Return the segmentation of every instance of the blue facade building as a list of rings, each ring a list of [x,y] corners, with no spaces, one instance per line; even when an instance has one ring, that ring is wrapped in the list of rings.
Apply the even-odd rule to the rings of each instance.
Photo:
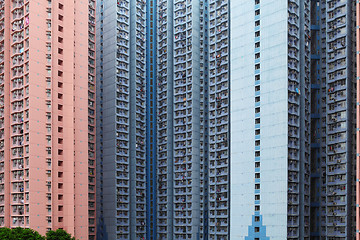
[[[97,187],[98,239],[145,239],[146,235],[147,201],[146,195],[147,191],[147,180],[146,133],[147,129],[146,106],[147,97],[146,92],[147,81],[146,74],[146,8],[145,1],[115,1],[105,0],[98,2],[97,7],[98,16],[97,23],[97,42],[98,46],[97,53],[97,73],[99,77],[97,89],[97,112],[98,116],[97,123]]]
[[[353,174],[355,169],[355,150],[354,137],[355,81],[353,25],[354,2],[349,0],[233,0],[97,0],[97,193],[98,239],[247,239],[350,239],[354,233],[355,183]]]
[[[311,103],[312,115],[312,126],[311,191],[311,239],[355,239],[356,226],[355,211],[356,202],[355,197],[355,189],[356,179],[355,175],[356,144],[355,140],[356,128],[356,118],[355,114],[356,104],[356,68],[355,61],[356,51],[355,28],[355,1],[312,1],[312,17],[311,21],[312,41],[311,55],[312,67],[311,85],[312,89],[312,99]]]
[[[230,239],[309,239],[310,235],[310,92],[310,2],[301,0],[288,1],[278,0],[256,0],[252,1],[231,1],[231,68],[230,72],[231,98],[230,104],[231,130],[230,180],[231,184],[230,199]]]
[[[98,157],[97,161],[98,181],[97,195],[98,227],[98,239],[228,239],[229,229],[229,82],[229,2],[225,0],[220,1],[180,0],[120,0],[116,1],[100,0],[97,5],[99,17],[97,22],[98,50],[98,139]]]

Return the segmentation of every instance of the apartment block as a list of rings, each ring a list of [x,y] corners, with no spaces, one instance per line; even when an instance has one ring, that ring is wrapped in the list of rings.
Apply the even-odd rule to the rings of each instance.
[[[98,239],[145,239],[146,228],[146,169],[146,114],[146,75],[145,68],[146,64],[145,45],[146,31],[145,33],[146,20],[145,1],[110,1],[106,0],[97,2],[97,11],[98,15],[97,22],[97,101],[98,105],[97,110],[98,117],[97,126],[97,177],[98,185],[97,189],[99,229],[98,234]]]
[[[356,232],[356,143],[356,69],[355,12],[358,2],[347,0],[255,0],[241,1],[219,0],[121,0],[115,1],[99,0],[97,6],[97,191],[98,239],[327,239],[353,239]]]
[[[229,204],[228,200],[229,184],[229,75],[229,1],[172,0],[148,1],[124,1],[99,1],[97,5],[98,22],[97,61],[98,135],[97,192],[99,224],[98,237],[102,239],[130,239],[134,238],[159,239],[205,239],[209,238],[228,239],[229,225]]]
[[[311,126],[312,130],[311,143],[312,150],[311,169],[312,173],[311,188],[311,233],[312,239],[353,239],[356,231],[355,227],[356,219],[355,215],[356,191],[356,155],[356,116],[355,112],[356,106],[356,61],[355,56],[356,50],[355,31],[356,27],[355,14],[355,2],[343,0],[339,1],[312,1],[311,26],[311,59],[312,64],[311,79],[312,94],[311,107],[312,115]]]
[[[63,228],[78,239],[95,239],[95,81],[95,2],[91,0],[87,1],[4,0],[0,2],[0,209],[0,227],[18,227],[31,228],[43,234],[52,229]]]
[[[230,96],[231,138],[230,175],[231,189],[230,196],[230,239],[310,239],[310,89],[310,1],[297,0],[281,1],[271,1],[255,0],[253,1],[231,1],[231,45]]]

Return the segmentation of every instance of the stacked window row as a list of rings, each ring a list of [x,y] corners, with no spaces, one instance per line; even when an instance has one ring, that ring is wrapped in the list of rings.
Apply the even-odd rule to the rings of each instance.
[[[356,151],[353,146],[348,144],[353,138],[352,126],[353,121],[351,116],[354,105],[352,92],[355,76],[351,69],[352,61],[348,54],[355,48],[353,43],[351,31],[348,26],[352,21],[352,16],[346,13],[354,7],[345,1],[336,1],[332,0],[323,6],[325,11],[323,16],[326,29],[324,39],[327,43],[324,46],[326,62],[325,66],[327,71],[326,84],[323,89],[326,102],[326,116],[324,130],[326,134],[326,161],[323,166],[322,170],[325,176],[324,181],[325,185],[322,190],[323,194],[322,198],[326,204],[322,209],[328,214],[322,218],[322,230],[327,236],[339,239],[346,239],[351,238],[353,233],[348,231],[353,223],[348,220],[352,219],[351,212],[354,205],[354,200],[351,194],[353,186],[349,183],[353,181],[352,176],[353,167],[351,159],[356,157],[352,154]]]
[[[209,5],[208,2],[201,2],[200,5],[200,110],[200,178],[200,229],[199,233],[200,239],[208,239],[208,228],[209,224],[208,217],[209,216],[208,211],[208,161],[208,117],[207,113],[208,97],[208,71],[209,67],[208,34],[209,29],[208,28]]]
[[[142,239],[145,235],[145,220],[146,216],[145,195],[146,190],[145,163],[145,66],[145,5],[144,1],[139,1],[133,2],[124,0],[117,2],[117,21],[116,80],[116,177],[116,187],[117,215],[116,213],[117,235],[118,239],[131,239],[130,226],[135,229],[133,238]],[[135,107],[133,112],[128,111],[131,102]],[[130,21],[135,21],[135,25],[130,28]],[[135,54],[131,58],[132,63],[130,64],[130,53]],[[132,41],[135,43],[132,51],[131,49]],[[130,39],[130,31],[134,32]],[[130,77],[134,77],[134,81],[130,81]],[[130,16],[131,11],[134,11],[134,15]],[[136,209],[133,213],[129,209]],[[131,188],[134,193],[130,194]],[[130,68],[131,64],[135,68]]]
[[[10,92],[10,101],[11,107],[10,111],[11,117],[10,121],[11,127],[10,135],[11,139],[10,156],[10,190],[11,194],[10,199],[10,227],[25,227],[29,226],[29,146],[29,109],[28,111],[29,104],[29,61],[29,37],[29,1],[11,1],[11,20],[10,24],[11,30],[11,50],[10,54],[11,60],[11,64],[10,77],[11,81]]]
[[[303,76],[302,83],[303,85],[301,93],[300,91],[301,99],[301,104],[303,104],[302,112],[301,112],[305,127],[300,138],[303,140],[302,145],[303,151],[303,155],[301,158],[305,159],[302,161],[303,168],[302,172],[303,180],[302,186],[303,190],[303,194],[302,198],[303,202],[303,207],[301,210],[303,214],[304,221],[303,228],[302,227],[304,233],[303,235],[305,239],[310,239],[310,172],[310,153],[311,131],[310,127],[311,119],[311,112],[310,105],[311,95],[310,72],[310,52],[311,34],[310,25],[311,27],[310,18],[310,1],[304,1],[302,16],[304,24],[303,27],[303,32],[301,37],[304,42],[304,52],[302,60],[303,62]]]
[[[261,41],[260,37],[261,35],[261,21],[260,16],[261,12],[260,5],[260,0],[256,0],[255,3],[255,47],[254,51],[255,55],[255,80],[255,93],[254,91],[255,98],[254,125],[255,129],[255,133],[254,150],[255,154],[254,157],[255,161],[254,168],[254,180],[254,213],[255,217],[253,219],[255,222],[254,227],[254,231],[257,237],[263,233],[260,232],[261,226],[260,220],[261,204],[261,165],[261,51],[260,53]]]
[[[157,58],[158,62],[157,69],[157,115],[157,145],[158,143],[157,156],[158,161],[157,164],[157,202],[158,220],[157,224],[158,228],[157,230],[159,239],[168,239],[168,236],[172,235],[171,214],[168,214],[168,207],[176,204],[179,200],[171,198],[171,192],[172,176],[170,175],[173,166],[172,151],[172,144],[173,140],[171,134],[172,129],[169,127],[172,120],[172,116],[171,112],[173,101],[171,97],[173,92],[171,79],[172,75],[171,64],[172,61],[170,53],[171,46],[173,45],[172,33],[171,29],[173,28],[172,15],[171,9],[173,4],[172,1],[162,0],[158,0],[157,31],[158,34],[157,39]],[[180,135],[174,135],[174,140],[183,137]],[[177,128],[179,123],[175,121],[173,127]],[[176,86],[176,76],[174,76],[174,83]],[[179,6],[175,5],[175,9]]]
[[[310,176],[310,167],[309,163],[310,153],[310,137],[309,133],[310,115],[309,101],[310,95],[310,83],[309,79],[310,71],[309,67],[310,65],[309,49],[310,45],[310,13],[309,11],[310,7],[308,1],[293,1],[289,0],[288,11],[288,102],[288,134],[288,229],[288,239],[296,239],[301,235],[308,239],[310,232],[309,224],[310,204],[309,192]],[[304,224],[300,224],[300,215],[304,217]],[[300,182],[301,177],[305,180]],[[302,125],[307,126],[302,129]],[[302,191],[303,196],[299,195]],[[304,49],[300,48],[304,45]],[[304,54],[300,54],[303,50]]]
[[[198,69],[193,68],[193,55],[198,49],[198,42],[193,33],[198,22],[197,16],[193,10],[196,6],[194,2],[190,0],[176,0],[174,3],[174,29],[174,38],[173,63],[174,79],[173,112],[175,125],[174,130],[174,168],[174,239],[186,239],[193,238],[193,235],[199,223],[199,206],[198,201],[200,192],[199,185],[199,156],[196,152],[200,149],[195,147],[199,132],[195,131],[197,118],[196,120],[194,116],[195,105],[199,103],[197,93],[195,89],[199,87],[197,83],[198,79],[194,77]]]
[[[136,239],[141,239],[145,237],[146,233],[145,222],[146,224],[146,200],[145,196],[146,190],[146,173],[145,164],[146,155],[145,157],[146,123],[146,108],[145,103],[146,99],[145,90],[146,90],[145,86],[146,82],[145,74],[145,40],[146,12],[145,0],[137,0],[135,4],[130,2],[131,10],[135,12],[135,26],[132,27],[135,34],[135,47],[132,51],[136,52],[134,57],[135,61],[131,65],[136,67],[131,73],[131,75],[135,76],[135,89],[133,84],[132,87],[132,97],[135,93],[135,104],[132,101],[132,105],[135,105],[135,114],[131,118],[135,120],[135,156],[131,156],[135,158],[135,169],[131,170],[136,173],[131,177],[136,180],[135,189],[135,202],[133,202],[135,211],[136,221],[134,226]]]
[[[48,1],[46,8],[47,15],[46,16],[46,43],[47,51],[45,56],[46,60],[45,62],[47,71],[45,92],[46,97],[45,102],[46,106],[45,110],[46,118],[46,136],[45,134],[46,142],[46,161],[47,167],[46,171],[47,181],[45,182],[46,196],[46,205],[47,209],[46,220],[48,224],[47,230],[51,230],[52,227],[56,221],[53,217],[53,213],[57,211],[52,208],[52,198],[56,198],[60,199],[61,195],[52,194],[53,189],[55,192],[57,186],[53,185],[52,179],[54,172],[52,166],[52,159],[57,159],[62,160],[60,156],[57,156],[56,148],[52,143],[57,141],[53,141],[53,131],[58,130],[53,128],[52,123],[62,119],[61,113],[59,110],[59,118],[57,119],[52,115],[53,109],[53,104],[55,105],[57,101],[53,101],[53,98],[58,98],[55,93],[52,92],[52,88],[53,76],[56,76],[52,70],[52,61],[53,57],[52,46],[52,10],[54,10],[51,1]],[[63,217],[62,212],[59,211],[58,216]],[[60,150],[63,146],[59,143],[58,149]],[[59,69],[59,72],[62,71],[62,67],[58,65]],[[58,178],[59,184],[62,184],[62,180]],[[59,75],[58,82],[61,83],[61,78]],[[62,126],[61,120],[58,126]],[[61,91],[59,88],[59,92],[61,95]],[[62,141],[61,137],[58,139]],[[60,32],[57,33],[61,36]],[[59,20],[59,26],[61,23]],[[56,105],[54,108],[56,110]],[[58,205],[61,207],[63,205]],[[61,131],[62,127],[60,127]]]
[[[4,108],[5,101],[4,97],[5,85],[4,83],[5,79],[5,23],[5,2],[0,0],[0,227],[3,227],[5,223],[5,211],[4,207],[5,199],[5,135],[4,137],[5,131],[4,126],[5,122],[4,113],[5,115]]]
[[[117,25],[116,68],[116,120],[116,198],[117,204],[116,209],[117,239],[130,239],[130,197],[130,180],[129,175],[130,171],[129,158],[130,147],[129,140],[129,121],[130,117],[129,112],[129,102],[130,98],[129,87],[129,23],[129,1],[118,1],[117,8]]]
[[[229,40],[229,1],[223,0],[219,1],[209,0],[209,47],[209,86],[208,99],[209,137],[209,152],[208,193],[209,239],[228,239],[229,230],[229,133]]]
[[[326,236],[327,224],[327,220],[326,218],[328,210],[334,210],[333,208],[327,208],[327,192],[326,187],[327,183],[326,179],[327,157],[327,146],[326,142],[327,126],[326,106],[327,90],[327,86],[326,82],[327,77],[326,68],[327,68],[326,63],[327,59],[326,34],[327,29],[326,24],[327,20],[326,15],[326,2],[324,3],[320,3],[321,15],[319,16],[321,20],[321,26],[320,33],[322,45],[320,46],[321,60],[320,66],[321,72],[325,72],[326,74],[322,76],[320,88],[321,92],[321,107],[320,132],[322,137],[320,144],[320,152],[321,156],[320,161],[321,169],[320,173],[321,177],[321,207],[320,211],[321,217],[321,227],[320,231],[322,236]],[[330,162],[332,158],[330,155]],[[338,207],[334,206],[336,210],[336,208]]]
[[[89,220],[89,240],[95,240],[96,213],[95,202],[96,202],[95,195],[96,185],[95,166],[95,157],[96,159],[95,150],[96,139],[95,136],[95,103],[96,99],[95,90],[95,54],[95,1],[89,0],[88,11],[89,11],[88,34],[89,34],[88,53],[88,119],[88,181],[89,187],[88,185],[89,194],[88,192]]]

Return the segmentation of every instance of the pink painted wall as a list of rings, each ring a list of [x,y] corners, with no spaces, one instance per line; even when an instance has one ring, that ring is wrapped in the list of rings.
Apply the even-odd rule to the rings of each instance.
[[[17,5],[9,0],[5,0],[5,41],[1,41],[7,53],[4,62],[0,62],[6,69],[3,73],[6,88],[3,95],[5,102],[3,107],[5,112],[4,136],[0,140],[5,140],[5,146],[2,150],[6,156],[2,160],[5,164],[4,168],[0,168],[0,174],[4,174],[4,190],[0,195],[4,197],[4,201],[0,201],[0,207],[4,207],[5,211],[0,212],[0,226],[15,227],[19,226],[32,228],[44,235],[48,229],[64,228],[78,239],[89,239],[89,216],[88,195],[89,191],[88,146],[88,1],[62,0],[52,1],[50,6],[47,0],[19,0]],[[23,78],[23,85],[15,89],[23,91],[23,96],[15,101],[24,103],[22,109],[13,109],[13,80]],[[23,132],[13,132],[13,113],[23,113],[23,118],[19,124],[23,124]],[[24,148],[24,153],[20,156],[12,156],[12,148]],[[13,76],[12,69],[21,67],[25,70],[18,76]],[[12,41],[13,36],[18,33],[23,33],[24,38],[17,41]],[[18,136],[23,136],[24,140],[14,145],[12,139]],[[14,194],[18,194],[24,197],[24,201],[13,201]],[[19,47],[22,41],[23,47],[21,51],[13,52],[13,46]],[[14,172],[18,173],[22,172],[24,177],[13,179]],[[24,191],[20,188],[14,189],[14,184],[24,184]],[[21,23],[21,28],[13,29],[14,22]],[[19,56],[24,59],[21,63],[12,61]],[[24,162],[21,167],[15,164],[22,158]],[[20,11],[16,18],[12,18],[15,11]],[[92,240],[95,235],[94,230],[90,235]],[[47,113],[51,113],[51,119],[47,119]],[[29,142],[25,141],[27,133],[29,137]],[[24,219],[24,221],[14,221],[14,219]],[[46,35],[51,32],[51,39]],[[51,7],[51,15],[47,12]],[[94,205],[90,210],[96,210]],[[51,49],[47,48],[51,42]],[[51,182],[51,189],[47,186]],[[47,25],[50,20],[52,25]],[[50,142],[47,137],[52,137]],[[90,226],[95,228],[95,223]],[[47,152],[51,147],[51,153]],[[28,194],[29,200],[25,199]]]

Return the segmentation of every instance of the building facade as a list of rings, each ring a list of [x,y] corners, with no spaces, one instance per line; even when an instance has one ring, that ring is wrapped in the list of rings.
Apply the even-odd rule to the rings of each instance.
[[[283,0],[269,1],[256,0],[254,1],[231,1],[231,65],[230,90],[231,120],[231,147],[230,180],[231,184],[230,211],[230,239],[310,239],[310,74],[310,1],[287,1]]]
[[[260,0],[248,1],[208,0],[121,0],[117,1],[99,0],[97,7],[97,105],[97,189],[98,239],[351,239],[355,233],[355,98],[356,94],[355,69],[355,2],[348,0],[320,1],[294,0]]]
[[[63,228],[79,239],[95,239],[95,82],[95,2],[91,0],[86,2],[74,1],[47,1],[1,0],[0,5],[0,211],[0,227],[22,227],[34,229],[42,234],[51,229]]]
[[[97,28],[98,100],[98,136],[97,191],[99,226],[98,239],[205,239],[209,238],[228,239],[229,223],[229,204],[228,200],[229,184],[229,116],[229,5],[228,1],[171,0],[151,1],[99,1],[97,6],[98,22]]]
[[[98,16],[97,21],[97,101],[98,105],[97,112],[98,117],[97,126],[97,176],[98,186],[97,190],[99,227],[98,239],[144,239],[146,232],[146,186],[146,123],[146,74],[145,70],[146,58],[145,52],[146,20],[145,1],[138,0],[134,1],[113,1],[105,0],[98,2],[97,7]]]
[[[355,18],[356,14],[354,1],[313,1],[311,8],[311,60],[312,64],[311,79],[312,96],[311,103],[311,146],[312,150],[311,159],[311,239],[354,239],[356,230],[355,226],[356,220],[355,213],[356,191],[356,139],[356,116],[355,112],[356,106],[356,63]]]

